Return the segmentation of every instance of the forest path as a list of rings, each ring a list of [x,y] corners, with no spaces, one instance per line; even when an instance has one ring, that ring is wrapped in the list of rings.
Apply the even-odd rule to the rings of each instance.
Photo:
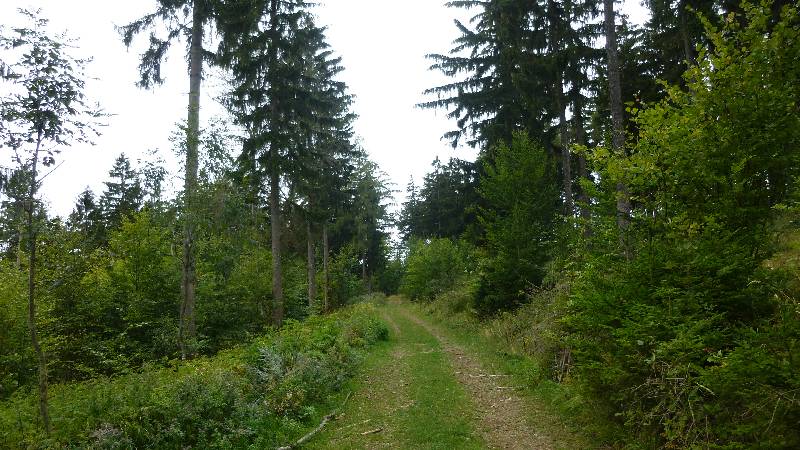
[[[338,449],[390,448],[397,449],[554,449],[549,439],[534,427],[526,400],[515,393],[515,387],[507,385],[510,379],[504,375],[487,371],[478,359],[456,343],[444,330],[421,317],[412,305],[394,296],[380,310],[390,330],[390,339],[368,355],[363,370],[351,387],[353,392],[336,421],[332,423],[310,443],[309,448]]]

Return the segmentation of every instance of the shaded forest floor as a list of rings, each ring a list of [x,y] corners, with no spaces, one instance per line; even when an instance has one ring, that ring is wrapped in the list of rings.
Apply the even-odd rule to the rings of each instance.
[[[315,437],[308,447],[320,449],[403,448],[478,449],[484,448],[525,449],[587,448],[591,446],[572,433],[539,402],[516,383],[516,379],[502,370],[502,364],[495,364],[489,347],[474,346],[462,341],[457,335],[433,323],[413,305],[393,296],[379,310],[390,329],[390,340],[376,347],[369,355],[361,372],[342,395],[343,399],[351,393],[336,420]]]

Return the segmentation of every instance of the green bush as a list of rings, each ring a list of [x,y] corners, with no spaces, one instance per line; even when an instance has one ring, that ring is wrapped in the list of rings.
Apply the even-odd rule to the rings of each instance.
[[[25,318],[27,313],[26,281],[25,273],[5,262],[0,260],[0,400],[5,399],[18,388],[32,381],[35,377],[35,358],[30,346]]]
[[[271,253],[266,248],[254,246],[245,249],[239,254],[230,254],[228,239],[208,239],[203,241],[204,247],[203,258],[198,261],[197,311],[198,329],[200,336],[199,348],[207,352],[213,352],[244,341],[248,335],[262,331],[265,324],[269,323],[272,300]],[[223,258],[230,258],[230,266],[223,268],[216,264]]]
[[[394,258],[389,260],[384,268],[380,270],[377,276],[377,289],[388,295],[393,295],[398,293],[405,273],[405,264],[400,258]]]
[[[602,230],[613,229],[613,216],[595,234],[592,251],[576,275],[567,324],[576,364],[576,377],[593,396],[613,406],[615,415],[643,445],[676,448],[800,448],[800,401],[800,359],[797,355],[800,330],[795,273],[769,261],[776,249],[771,231],[777,224],[796,217],[792,205],[800,163],[800,116],[796,111],[800,98],[800,22],[796,8],[785,7],[780,23],[767,6],[743,5],[747,17],[731,18],[722,31],[710,30],[713,51],[703,52],[685,77],[690,89],[668,88],[669,98],[639,113],[637,142],[630,157],[612,156],[600,175],[610,183],[624,182],[638,204],[626,239],[631,249],[627,258],[602,243],[614,240]]]
[[[291,321],[279,331],[257,339],[251,344],[184,364],[176,362],[169,368],[150,367],[139,373],[113,378],[101,378],[86,382],[56,385],[51,388],[51,410],[54,432],[48,439],[38,423],[36,395],[20,391],[0,405],[0,448],[53,448],[76,447],[115,448],[230,448],[245,447],[270,448],[287,443],[321,415],[320,411],[351,375],[359,360],[359,352],[366,347],[388,337],[388,328],[378,320],[372,305],[360,304],[329,316],[316,316],[303,323]]]
[[[501,313],[485,324],[488,332],[502,343],[510,352],[530,357],[542,371],[541,380],[561,381],[567,376],[572,362],[570,349],[565,345],[566,330],[561,321],[568,312],[569,294],[569,286],[562,283],[550,289],[542,289],[529,292],[527,302],[515,311]]]
[[[365,292],[364,282],[361,277],[361,265],[359,253],[354,244],[349,244],[342,247],[339,252],[330,258],[329,275],[329,307],[334,308],[345,306],[347,302]],[[323,287],[322,281],[323,273],[317,273],[320,277],[320,282],[317,286]]]
[[[413,300],[417,299],[431,301],[438,295],[448,291],[454,287],[458,281],[463,279],[472,271],[475,258],[473,248],[468,244],[462,241],[456,242],[446,238],[437,238],[424,241],[412,241],[406,263],[406,272],[400,288],[400,292]]]

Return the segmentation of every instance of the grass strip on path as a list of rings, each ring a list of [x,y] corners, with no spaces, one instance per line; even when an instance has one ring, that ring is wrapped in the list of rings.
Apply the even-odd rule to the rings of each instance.
[[[533,361],[528,358],[508,352],[494,340],[483,334],[481,328],[462,323],[451,323],[444,319],[431,316],[421,307],[406,300],[394,299],[395,302],[402,301],[409,313],[426,323],[438,334],[473,359],[474,363],[483,368],[482,373],[473,375],[502,379],[503,387],[513,387],[513,393],[521,400],[519,404],[524,414],[525,426],[535,430],[537,435],[548,437],[550,448],[567,450],[597,448],[599,440],[592,442],[588,436],[597,434],[594,430],[576,430],[577,423],[584,422],[585,411],[574,410],[584,406],[573,397],[565,395],[561,387],[554,382],[541,382],[537,375],[540,370]],[[487,375],[501,375],[501,377],[492,377]],[[588,423],[590,429],[595,423]]]
[[[475,406],[456,378],[448,356],[443,350],[437,338],[423,327],[409,319],[403,312],[405,305],[391,303],[381,308],[385,321],[390,325],[390,341],[376,347],[365,362],[365,370],[350,386],[353,393],[338,420],[316,437],[308,448],[335,449],[391,448],[404,449],[478,449],[486,447],[473,426]]]

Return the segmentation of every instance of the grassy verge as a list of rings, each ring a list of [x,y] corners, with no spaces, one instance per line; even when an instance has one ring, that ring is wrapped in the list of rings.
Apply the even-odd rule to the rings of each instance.
[[[388,333],[374,306],[358,305],[333,315],[312,318],[303,323],[289,322],[281,331],[257,339],[251,344],[221,353],[213,358],[204,358],[165,369],[145,369],[140,373],[109,379],[52,386],[50,398],[54,434],[44,436],[38,421],[35,395],[21,392],[0,405],[0,448],[62,448],[66,447],[119,448],[271,448],[291,442],[328,411],[335,396],[350,379],[362,358],[363,349],[386,338]]]

